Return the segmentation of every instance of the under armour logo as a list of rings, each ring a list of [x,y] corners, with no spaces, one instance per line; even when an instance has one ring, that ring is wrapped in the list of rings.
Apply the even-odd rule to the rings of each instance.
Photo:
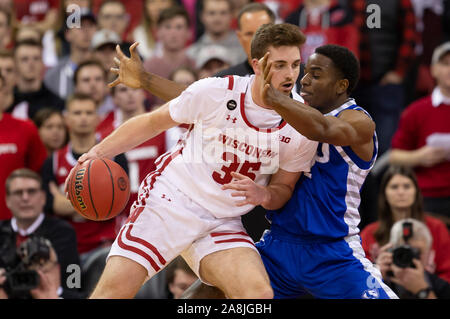
[[[237,119],[236,117],[232,118],[231,117],[229,114],[226,119],[228,122],[230,120],[234,123],[232,124],[236,123]]]

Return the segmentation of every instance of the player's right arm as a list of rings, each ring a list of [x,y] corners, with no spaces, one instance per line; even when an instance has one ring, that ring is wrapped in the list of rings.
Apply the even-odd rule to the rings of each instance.
[[[98,144],[93,147],[89,152],[84,154],[79,158],[78,162],[82,163],[87,160],[102,157],[111,158],[117,155],[125,152],[158,135],[164,131],[180,124],[172,119],[169,110],[169,104],[167,103],[154,111],[137,116],[130,119],[124,123]]]
[[[114,60],[118,68],[111,68],[111,71],[119,76],[108,86],[113,87],[120,83],[133,88],[142,88],[165,101],[168,101],[180,95],[183,90],[188,86],[180,84],[154,74],[145,71],[141,60],[135,48],[140,44],[136,41],[130,48],[130,58],[126,57],[117,44],[116,48],[117,56]]]

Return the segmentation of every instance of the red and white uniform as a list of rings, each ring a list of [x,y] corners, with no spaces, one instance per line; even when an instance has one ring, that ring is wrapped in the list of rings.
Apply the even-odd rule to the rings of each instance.
[[[145,267],[151,276],[181,253],[197,274],[200,260],[205,256],[215,251],[236,247],[254,247],[241,222],[240,216],[254,209],[253,205],[235,206],[236,199],[231,196],[232,190],[222,190],[222,186],[232,181],[231,172],[238,172],[249,177],[261,185],[267,185],[271,175],[280,168],[292,172],[309,171],[318,143],[308,140],[290,126],[274,111],[256,106],[251,96],[251,88],[254,77],[234,77],[224,78],[208,78],[195,82],[169,104],[170,114],[174,121],[181,123],[190,123],[191,127],[178,144],[156,161],[157,169],[146,177],[141,185],[138,198],[134,205],[128,222],[122,229],[111,250],[110,255],[120,255],[133,259]]]
[[[132,204],[136,201],[140,184],[147,174],[155,170],[156,169],[155,160],[164,153],[166,152],[168,142],[166,137],[167,135],[165,131],[159,135],[145,142],[131,150],[125,153],[128,164],[128,174],[130,182],[130,197],[129,202],[124,210],[127,215]],[[97,132],[100,136],[101,139],[105,138],[123,123],[123,117],[122,112],[118,109],[109,113],[97,128]],[[121,227],[122,222],[118,221]]]
[[[0,117],[0,220],[10,219],[12,216],[6,205],[5,196],[5,182],[8,176],[16,169],[25,167],[39,173],[42,165],[47,156],[47,152],[41,140],[37,129],[31,120],[22,120],[14,118],[9,113],[2,113]]]
[[[74,227],[77,238],[77,245],[79,254],[85,253],[101,246],[104,242],[111,241],[116,237],[115,226],[115,218],[107,221],[93,221],[83,218],[80,214],[75,217],[67,220]],[[71,170],[77,163],[77,161],[73,156],[70,142],[65,147],[53,153],[52,157],[53,163],[53,171],[58,187],[63,191],[65,181]]]

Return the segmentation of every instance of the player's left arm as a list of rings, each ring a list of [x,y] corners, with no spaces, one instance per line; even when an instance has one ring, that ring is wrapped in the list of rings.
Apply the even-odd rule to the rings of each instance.
[[[231,173],[234,179],[233,181],[223,186],[222,189],[231,189],[236,191],[230,194],[233,197],[244,197],[244,199],[236,202],[236,206],[242,206],[250,204],[255,206],[260,205],[268,210],[274,210],[283,207],[290,198],[297,182],[302,172],[289,172],[280,168],[276,173],[272,175],[270,182],[267,186],[263,186],[256,183],[250,178],[246,176],[236,172]]]

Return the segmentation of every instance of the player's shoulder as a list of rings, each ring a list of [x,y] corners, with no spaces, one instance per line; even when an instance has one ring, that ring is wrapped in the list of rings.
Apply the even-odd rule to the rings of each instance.
[[[250,80],[250,77],[245,77],[233,75],[230,75],[222,77],[210,77],[198,80],[189,86],[188,90],[195,92],[200,92],[210,94],[214,94],[218,92],[225,92],[229,90],[238,90],[246,87]]]
[[[191,91],[195,91],[210,92],[213,90],[225,90],[228,88],[228,84],[229,80],[228,77],[207,77],[209,78],[204,78],[197,81],[191,84],[188,89]]]

